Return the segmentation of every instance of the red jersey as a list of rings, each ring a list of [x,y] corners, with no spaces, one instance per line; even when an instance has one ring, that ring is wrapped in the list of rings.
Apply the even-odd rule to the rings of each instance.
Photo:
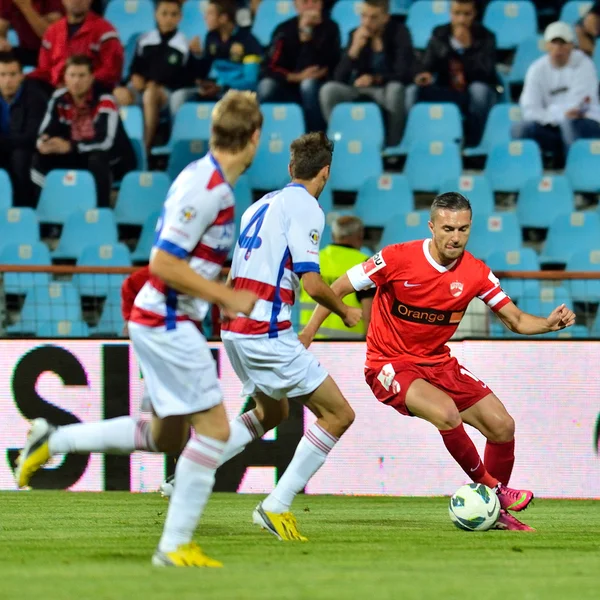
[[[394,360],[404,360],[420,364],[434,364],[444,362],[450,358],[450,351],[446,344],[456,330],[471,300],[477,297],[483,301],[494,311],[498,311],[512,300],[501,289],[499,281],[487,266],[468,252],[446,267],[439,264],[430,255],[429,239],[388,246],[367,261],[354,267],[347,272],[350,282],[357,291],[377,285],[367,339],[367,367],[377,369]]]
[[[150,275],[148,266],[145,267],[134,272],[123,282],[121,290],[121,307],[123,318],[126,322],[130,320],[130,316],[136,296],[148,280]]]

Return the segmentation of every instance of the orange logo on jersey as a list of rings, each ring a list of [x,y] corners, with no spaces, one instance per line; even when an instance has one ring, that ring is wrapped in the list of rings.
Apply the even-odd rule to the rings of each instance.
[[[450,292],[453,297],[458,297],[462,294],[464,287],[463,283],[458,281],[455,281],[450,284]]]
[[[465,311],[448,311],[425,308],[413,307],[395,300],[392,309],[393,314],[403,320],[419,323],[443,326],[451,326],[458,325],[464,315]]]

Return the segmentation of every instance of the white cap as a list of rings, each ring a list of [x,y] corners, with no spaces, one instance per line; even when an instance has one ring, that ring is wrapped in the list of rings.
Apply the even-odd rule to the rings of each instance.
[[[572,43],[574,40],[574,35],[572,27],[568,24],[564,22],[557,21],[548,25],[544,33],[544,38],[545,42],[550,42],[556,39],[560,39],[568,43]]]

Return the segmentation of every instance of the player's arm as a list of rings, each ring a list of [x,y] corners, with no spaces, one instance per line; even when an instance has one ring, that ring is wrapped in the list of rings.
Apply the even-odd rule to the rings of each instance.
[[[324,281],[319,273],[314,271],[310,271],[302,274],[302,280],[305,291],[322,308],[327,311],[327,315],[333,312],[339,316],[347,327],[353,327],[362,319],[362,310],[348,306],[342,300]]]
[[[507,328],[516,333],[524,335],[533,335],[547,333],[553,331],[557,331],[572,326],[575,322],[575,316],[574,312],[562,304],[553,310],[551,314],[547,317],[540,317],[532,315],[521,310],[511,301],[497,311],[497,315]]]

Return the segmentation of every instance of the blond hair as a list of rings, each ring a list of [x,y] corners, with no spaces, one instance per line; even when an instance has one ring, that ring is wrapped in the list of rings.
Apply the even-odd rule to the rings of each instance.
[[[211,135],[210,144],[211,150],[220,150],[233,153],[238,153],[246,148],[254,133],[262,127],[263,116],[255,93],[246,91],[229,90],[215,106],[212,112]]]

